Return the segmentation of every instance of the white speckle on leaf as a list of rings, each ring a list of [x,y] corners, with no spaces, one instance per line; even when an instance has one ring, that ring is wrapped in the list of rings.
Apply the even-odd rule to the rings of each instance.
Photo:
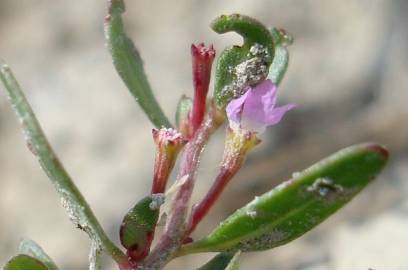
[[[151,194],[152,201],[149,205],[149,208],[152,210],[157,210],[161,207],[160,206],[164,204],[165,200],[165,195],[162,193]]]
[[[293,173],[292,174],[292,178],[297,178],[301,176],[301,173],[299,172],[295,172]]]
[[[334,182],[331,178],[327,177],[320,177],[315,180],[312,185],[307,187],[306,191],[310,192],[314,192],[318,194],[322,197],[326,197],[330,195],[330,194],[334,194],[343,192],[343,187],[337,184],[334,184]]]
[[[255,238],[249,239],[245,241],[240,242],[240,244],[236,247],[242,251],[248,251],[263,250],[278,246],[280,242],[288,238],[288,234],[286,232],[276,229],[274,229],[269,232],[262,234],[259,236]]]
[[[256,218],[257,214],[256,210],[252,210],[248,209],[246,212],[247,216],[248,216],[253,219]]]

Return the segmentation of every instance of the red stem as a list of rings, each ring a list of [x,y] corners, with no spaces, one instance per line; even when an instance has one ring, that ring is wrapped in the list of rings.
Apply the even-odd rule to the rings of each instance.
[[[169,176],[172,170],[171,170],[173,166],[174,162],[169,160],[167,153],[163,153],[162,151],[158,150],[156,154],[156,159],[154,169],[154,174],[152,187],[151,192],[151,194],[164,193]]]
[[[194,97],[192,112],[191,121],[193,135],[200,125],[203,119],[205,112],[206,96],[208,89],[208,85],[207,87],[207,91],[203,92],[205,88],[201,85],[197,85]]]
[[[242,159],[240,156],[238,159],[234,160],[233,165],[227,168],[222,167],[213,184],[208,192],[202,200],[198,204],[194,205],[192,211],[186,232],[185,237],[188,237],[194,230],[201,221],[208,213],[219,197],[227,185],[240,168],[242,164]]]
[[[196,172],[199,164],[199,159],[205,144],[210,136],[220,124],[217,121],[211,113],[210,113],[207,119],[197,131],[195,135],[187,144],[184,148],[181,159],[179,175],[177,179],[187,178],[180,187],[174,199],[171,211],[166,224],[165,230],[158,243],[140,267],[140,269],[159,269],[165,265],[170,260],[172,255],[181,246],[185,233],[185,221],[187,212],[195,181]]]
[[[207,194],[205,196],[199,203],[193,206],[192,212],[188,224],[185,236],[185,240],[191,234],[200,222],[208,213],[232,178],[234,177],[241,167],[249,150],[259,143],[260,141],[254,133],[242,130],[236,131],[229,128],[227,132],[225,146],[221,168],[219,173]]]
[[[134,268],[128,259],[127,257],[125,260],[124,260],[119,263],[118,264],[120,270],[133,270]]]

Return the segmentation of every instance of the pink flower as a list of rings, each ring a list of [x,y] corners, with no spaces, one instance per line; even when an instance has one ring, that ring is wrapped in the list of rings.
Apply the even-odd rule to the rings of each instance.
[[[266,127],[274,125],[281,121],[282,118],[286,112],[297,106],[294,104],[289,104],[279,107],[275,107],[277,99],[277,88],[269,79],[262,82],[253,88],[248,86],[245,93],[240,97],[230,101],[226,108],[227,115],[230,122],[230,126],[233,128],[238,126],[243,129],[258,132],[263,132]]]

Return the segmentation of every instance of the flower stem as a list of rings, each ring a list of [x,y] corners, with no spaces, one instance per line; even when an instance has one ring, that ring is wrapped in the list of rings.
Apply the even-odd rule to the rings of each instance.
[[[216,179],[208,192],[202,200],[197,204],[193,206],[192,211],[186,232],[186,237],[188,237],[194,230],[199,223],[207,214],[221,194],[229,182],[239,169],[241,167],[241,163],[233,170],[222,168],[216,178]]]
[[[172,257],[179,248],[183,242],[186,228],[185,222],[190,200],[195,182],[196,172],[199,165],[200,156],[204,147],[210,136],[224,120],[221,120],[214,109],[210,111],[207,117],[192,139],[188,142],[184,148],[181,159],[180,168],[177,179],[185,179],[180,186],[173,203],[164,232],[156,246],[140,267],[140,269],[161,269]]]
[[[203,218],[205,217],[230,181],[240,169],[245,159],[247,154],[254,146],[260,142],[254,133],[241,130],[236,131],[229,128],[227,132],[225,147],[222,164],[219,173],[210,189],[201,202],[193,206],[192,212],[188,224],[185,237],[188,237],[194,230]]]

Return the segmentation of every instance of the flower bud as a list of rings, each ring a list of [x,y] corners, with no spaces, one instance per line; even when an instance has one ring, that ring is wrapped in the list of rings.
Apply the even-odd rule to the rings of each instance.
[[[191,48],[192,62],[193,75],[194,93],[193,108],[191,116],[191,122],[192,132],[189,137],[192,137],[197,129],[199,128],[203,120],[206,109],[206,99],[208,91],[210,80],[212,64],[215,57],[215,51],[212,45],[207,48],[202,42],[198,45],[192,44]]]
[[[179,131],[171,128],[163,128],[159,129],[153,129],[152,131],[153,137],[157,147],[154,169],[154,176],[151,194],[164,193],[167,182],[170,174],[173,168],[179,152],[186,143],[187,142]]]

